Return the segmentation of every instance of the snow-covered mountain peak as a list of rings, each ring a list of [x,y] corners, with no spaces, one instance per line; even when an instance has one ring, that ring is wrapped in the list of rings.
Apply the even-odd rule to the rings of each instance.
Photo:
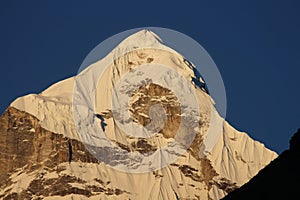
[[[25,138],[24,141],[38,142],[42,131],[45,136],[45,149],[33,152],[42,152],[47,162],[40,158],[45,171],[45,177],[55,178],[59,180],[63,177],[72,177],[72,188],[82,188],[93,192],[87,193],[89,197],[101,198],[160,199],[174,199],[178,197],[185,199],[219,199],[235,188],[245,183],[261,169],[278,155],[252,139],[245,133],[237,131],[219,116],[212,99],[206,89],[205,83],[197,73],[194,66],[179,53],[165,45],[158,35],[148,30],[142,30],[125,39],[106,56],[102,59],[92,64],[75,76],[57,83],[51,86],[40,94],[31,94],[17,99],[11,104],[11,108],[5,116],[14,116],[15,121],[21,117],[22,123],[17,122],[21,128],[16,127],[16,134],[20,134],[23,129],[29,130],[28,137],[37,137],[35,140]],[[151,158],[160,148],[172,143],[181,124],[185,125],[182,130],[186,133],[191,130],[195,135],[185,152],[170,152],[176,156],[171,159],[171,163],[143,174],[127,173],[116,170],[114,166],[125,168],[137,166],[142,163],[147,169],[154,166]],[[117,121],[121,116],[119,112],[122,107],[128,108],[129,118],[124,118],[122,125],[152,126],[161,128],[153,137],[145,138],[135,136],[120,127]],[[157,115],[152,113],[151,106],[161,105],[159,114],[164,116],[165,124],[161,124],[161,120],[156,121],[150,118]],[[97,145],[104,136],[112,143],[113,147],[105,144],[89,149],[88,145]],[[35,169],[26,170],[24,166],[24,175],[35,181]],[[99,159],[93,154],[93,150],[101,152],[104,160]],[[118,157],[110,157],[113,148],[118,149]],[[18,183],[18,171],[11,175],[11,179]],[[74,121],[74,111],[85,116]],[[128,99],[128,105],[117,98],[127,95]],[[59,145],[69,149],[69,155],[66,161],[66,150],[61,150]],[[46,186],[48,179],[43,177],[38,180]],[[54,169],[48,162],[52,162],[54,158],[57,165]],[[23,127],[23,121],[35,121]],[[180,140],[192,140],[183,134]],[[60,197],[70,198],[71,193],[64,194]],[[119,85],[120,95],[114,95]],[[198,113],[193,117],[189,117],[196,109]],[[186,105],[181,102],[181,98],[186,98]],[[97,185],[96,190],[91,189],[90,185]],[[23,185],[24,191],[31,185]],[[115,106],[114,102],[120,103],[121,107]],[[56,169],[58,170],[57,175],[51,173]],[[99,131],[104,131],[104,135],[99,135]],[[76,193],[73,197],[83,197]],[[44,196],[51,196],[51,193],[45,193]],[[197,124],[197,128],[189,125]],[[55,151],[63,153],[55,155]],[[193,104],[188,108],[188,103]],[[4,136],[9,138],[9,133]],[[37,149],[40,144],[35,144]],[[181,79],[185,79],[184,85]]]
[[[157,34],[149,30],[145,29],[143,29],[131,35],[122,41],[119,46],[121,48],[131,48],[146,47],[144,46],[151,47],[155,47],[164,42],[162,40]]]

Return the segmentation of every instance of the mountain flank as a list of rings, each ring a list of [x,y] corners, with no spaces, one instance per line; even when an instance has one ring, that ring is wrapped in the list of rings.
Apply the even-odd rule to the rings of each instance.
[[[256,199],[256,200],[279,199],[298,199],[299,195],[300,175],[300,129],[293,135],[290,141],[290,148],[284,152],[263,169],[247,183],[238,189],[230,193],[223,199],[226,200],[251,200]]]

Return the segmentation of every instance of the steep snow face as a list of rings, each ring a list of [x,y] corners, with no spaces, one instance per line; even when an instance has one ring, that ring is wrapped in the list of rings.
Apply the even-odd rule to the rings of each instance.
[[[77,76],[58,82],[39,94],[32,94],[16,99],[11,105],[19,110],[24,111],[38,118],[42,127],[52,132],[62,134],[66,137],[92,144],[94,138],[87,135],[82,135],[82,130],[97,134],[102,131],[105,135],[116,147],[135,155],[143,154],[151,155],[161,147],[165,147],[176,139],[175,134],[179,129],[178,124],[185,123],[185,119],[191,112],[180,107],[181,103],[177,93],[171,90],[166,85],[173,86],[173,90],[188,91],[190,96],[194,96],[197,102],[199,126],[194,130],[195,134],[194,140],[190,142],[187,151],[182,151],[172,163],[161,169],[156,169],[153,173],[159,174],[160,178],[150,176],[151,172],[140,174],[125,174],[102,164],[86,164],[86,169],[78,168],[79,163],[72,163],[72,169],[66,168],[66,174],[72,170],[72,174],[83,179],[87,177],[109,176],[113,180],[111,184],[118,188],[125,188],[133,196],[126,193],[132,200],[144,197],[150,199],[173,199],[178,195],[183,198],[220,199],[229,191],[245,183],[261,169],[278,155],[269,150],[262,144],[253,140],[246,134],[236,130],[220,117],[214,106],[214,102],[207,92],[204,81],[195,75],[195,68],[179,54],[163,44],[161,39],[154,33],[143,30],[129,37],[122,42],[110,53],[104,58],[91,65]],[[114,96],[115,88],[120,82],[124,92],[131,92],[128,99],[128,106],[129,114],[132,118],[130,122],[140,126],[146,126],[155,123],[151,114],[151,105],[161,105],[164,110],[161,114],[166,117],[162,128],[159,119],[156,125],[163,129],[149,138],[134,137],[118,126]],[[162,82],[146,76],[158,70],[158,66],[166,66],[171,70],[181,75],[174,76],[161,76]],[[74,120],[74,110],[80,114],[86,113],[85,121]],[[190,84],[188,90],[177,81],[181,76]],[[104,170],[106,174],[89,174],[89,169],[100,172]],[[82,93],[88,93],[95,94],[86,98],[82,98]],[[133,83],[129,80],[137,80],[137,76],[141,78],[140,83]],[[95,126],[80,126],[84,121]],[[123,166],[126,160],[122,158],[117,163]],[[124,76],[128,77],[128,85],[124,84]],[[140,70],[142,65],[148,70]],[[151,80],[145,82],[141,80]]]
[[[37,117],[40,121],[41,126],[48,130],[66,135],[67,137],[74,138],[78,138],[75,125],[74,125],[72,111],[72,97],[74,81],[73,77],[59,82],[53,85],[43,92],[39,94],[30,94],[23,97],[18,98],[10,105],[22,111],[25,111]]]

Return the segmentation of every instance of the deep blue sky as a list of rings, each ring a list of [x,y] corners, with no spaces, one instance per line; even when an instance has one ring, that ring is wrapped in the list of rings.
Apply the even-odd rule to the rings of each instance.
[[[95,46],[108,37],[126,30],[139,27],[152,26],[169,28],[185,33],[200,43],[208,52],[216,63],[222,75],[226,88],[228,105],[227,110],[227,120],[237,129],[248,132],[250,136],[264,143],[268,147],[280,153],[287,148],[289,139],[300,125],[300,95],[299,91],[300,57],[299,47],[300,43],[300,6],[297,0],[274,1],[199,1],[195,4],[188,1],[104,1],[31,1],[0,0],[0,50],[1,68],[0,89],[1,95],[0,112],[4,111],[15,98],[30,93],[39,93],[51,84],[67,77],[75,75],[81,63],[85,57]]]

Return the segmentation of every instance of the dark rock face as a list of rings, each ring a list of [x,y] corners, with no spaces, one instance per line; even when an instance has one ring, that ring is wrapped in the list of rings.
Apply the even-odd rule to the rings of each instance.
[[[0,145],[1,149],[0,156],[0,177],[8,173],[15,168],[20,168],[26,165],[30,168],[35,168],[35,166],[43,162],[49,167],[53,167],[60,163],[65,162],[77,161],[79,160],[85,162],[98,162],[95,158],[89,154],[82,143],[76,140],[67,138],[60,134],[54,133],[44,129],[39,124],[39,120],[25,112],[20,111],[14,108],[10,107],[6,111],[0,118]],[[81,150],[84,153],[80,153]]]
[[[257,199],[255,200],[280,199],[298,199],[299,195],[300,166],[300,129],[296,132],[290,141],[290,149],[285,151],[276,159],[263,169],[253,178],[247,183],[238,189],[230,193],[223,199],[226,200],[250,200]]]
[[[65,169],[59,169],[58,164],[63,163],[77,161],[95,163],[99,162],[86,150],[84,145],[79,141],[65,137],[61,134],[53,133],[42,128],[39,124],[38,119],[25,112],[20,111],[14,108],[10,107],[3,114],[0,118],[0,191],[13,183],[10,181],[10,175],[16,172],[21,168],[23,172],[29,173],[38,169],[58,172]],[[119,188],[117,192],[113,189],[97,186],[85,189],[75,188],[67,183],[81,183],[76,177],[68,176],[59,176],[58,178],[52,179],[45,179],[42,177],[37,177],[31,182],[26,190],[24,190],[19,194],[8,191],[5,192],[5,194],[0,196],[0,199],[30,199],[34,195],[38,196],[41,195],[45,196],[52,195],[82,194],[86,196],[91,196],[93,192],[101,192],[109,194],[121,193],[122,192]]]

